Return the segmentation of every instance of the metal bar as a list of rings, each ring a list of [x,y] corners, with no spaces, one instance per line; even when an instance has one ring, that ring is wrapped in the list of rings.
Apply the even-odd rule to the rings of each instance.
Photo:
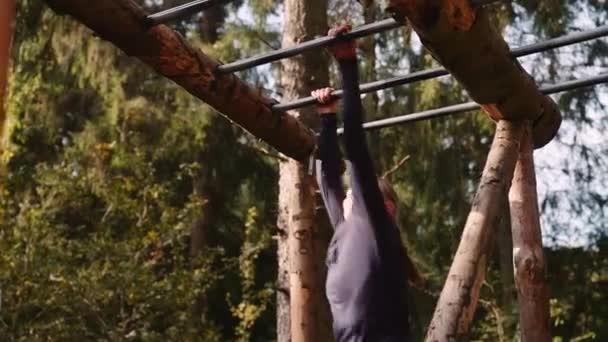
[[[480,105],[474,102],[465,103],[409,114],[378,120],[367,122],[362,126],[367,130],[374,130],[407,123],[437,118],[454,114],[462,113],[480,109]],[[608,72],[597,76],[581,79],[569,81],[543,87],[539,90],[544,94],[551,94],[586,87],[592,86],[604,83],[608,83]],[[338,128],[338,134],[343,134],[343,128]]]
[[[513,56],[518,57],[529,55],[534,53],[541,52],[585,41],[608,36],[608,25],[604,25],[591,30],[573,33],[556,38],[550,39],[526,46],[515,48],[511,50]]]
[[[592,30],[570,34],[556,38],[517,48],[512,49],[512,53],[514,57],[520,57],[536,53],[601,37],[608,36],[608,24]],[[397,76],[389,79],[376,81],[360,85],[360,92],[365,93],[372,92],[397,86],[438,77],[448,75],[449,71],[440,67],[415,72],[402,76]],[[306,97],[291,102],[278,104],[272,107],[274,110],[283,111],[304,107],[310,105],[314,105],[317,101],[312,97]],[[337,90],[331,94],[337,98],[342,98],[342,90]]]
[[[384,80],[380,80],[362,84],[360,86],[360,91],[362,94],[372,92],[418,81],[425,80],[450,74],[449,72],[443,68],[433,68],[415,72],[402,76],[397,76]],[[280,111],[286,111],[303,107],[316,104],[316,100],[311,96],[309,96],[286,103],[277,104],[273,106],[273,110]],[[342,90],[337,90],[332,93],[333,98],[342,98],[343,93]]]
[[[339,37],[330,37],[326,36],[307,41],[292,47],[285,48],[259,55],[247,58],[231,63],[221,65],[216,69],[221,73],[230,73],[240,71],[278,60],[294,56],[313,49],[327,46],[338,40],[346,39],[346,40],[359,38],[389,30],[402,26],[404,23],[398,22],[393,19],[386,19],[375,23],[359,26],[350,32]],[[502,0],[472,0],[473,6],[481,6],[497,2]]]
[[[474,6],[476,7],[483,6],[495,3],[500,1],[492,0],[473,0],[471,1],[473,5]]]
[[[327,46],[339,40],[345,39],[345,40],[358,38],[392,29],[404,25],[392,19],[387,19],[377,22],[357,27],[350,32],[338,37],[325,36],[310,40],[292,47],[285,48],[277,50],[264,54],[247,58],[242,60],[227,64],[221,65],[217,68],[218,72],[223,73],[230,73],[243,70],[274,61],[297,55],[313,49]]]
[[[216,5],[221,5],[230,1],[231,0],[199,0],[195,1],[192,1],[173,8],[170,8],[161,12],[149,15],[146,18],[146,25],[152,26],[162,24],[171,21],[182,19],[204,10],[208,9]]]

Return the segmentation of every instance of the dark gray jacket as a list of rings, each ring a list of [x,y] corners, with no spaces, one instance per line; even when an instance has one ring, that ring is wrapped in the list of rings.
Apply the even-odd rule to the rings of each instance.
[[[317,163],[317,180],[332,224],[335,230],[328,252],[327,262],[328,270],[326,289],[332,312],[334,336],[338,342],[355,342],[408,341],[408,308],[406,300],[405,253],[397,226],[386,210],[382,194],[379,189],[375,171],[367,146],[362,125],[362,109],[358,84],[357,60],[339,60],[344,92],[344,141],[354,208],[346,220],[343,215],[342,202],[345,196],[340,180],[339,169],[341,157],[336,134],[337,123],[336,114],[322,115],[322,129],[319,142],[320,159]]]

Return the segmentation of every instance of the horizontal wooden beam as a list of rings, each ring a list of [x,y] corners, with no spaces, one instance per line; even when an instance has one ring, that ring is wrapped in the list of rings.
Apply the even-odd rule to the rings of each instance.
[[[494,120],[514,120],[527,119],[534,122],[533,135],[535,147],[541,147],[548,143],[556,134],[561,123],[561,115],[554,101],[549,97],[541,93],[532,78],[512,55],[507,44],[498,30],[490,21],[487,9],[473,6],[470,0],[389,0],[388,10],[399,20],[408,20],[424,45],[431,53],[463,86],[475,102],[479,103]]]
[[[147,13],[132,0],[108,0],[100,1],[78,0],[46,0],[47,4],[58,12],[68,14],[91,29],[100,37],[112,43],[127,54],[142,61],[160,74],[172,80],[243,128],[289,157],[302,161],[314,150],[315,141],[314,134],[303,124],[292,116],[274,111],[271,107],[274,101],[265,97],[232,74],[221,75],[215,72],[220,63],[192,47],[181,35],[165,25],[147,26]]]

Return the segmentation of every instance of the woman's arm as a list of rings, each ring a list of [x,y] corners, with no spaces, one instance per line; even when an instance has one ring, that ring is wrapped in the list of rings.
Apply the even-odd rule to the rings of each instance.
[[[319,113],[321,121],[321,132],[318,143],[320,160],[316,164],[316,172],[317,182],[329,216],[331,223],[334,228],[343,220],[343,212],[342,203],[345,196],[340,177],[340,168],[341,156],[336,132],[337,128],[336,105],[335,100],[331,99],[331,92],[334,90],[330,88],[318,89],[312,93],[319,103],[317,110]]]
[[[346,157],[350,162],[350,180],[354,203],[358,208],[366,211],[371,220],[376,231],[377,239],[386,232],[378,231],[378,227],[384,227],[391,222],[386,210],[383,197],[379,188],[373,163],[368,148],[363,127],[363,115],[360,97],[358,73],[358,65],[353,42],[349,48],[344,41],[342,51],[338,53],[334,53],[339,64],[342,80],[343,93],[344,135]]]

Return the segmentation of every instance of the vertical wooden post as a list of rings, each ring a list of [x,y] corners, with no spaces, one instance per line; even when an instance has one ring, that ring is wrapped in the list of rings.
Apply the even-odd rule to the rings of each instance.
[[[5,99],[7,87],[9,70],[11,44],[14,28],[15,4],[14,0],[2,0],[0,3],[0,137],[2,136],[4,129],[4,125],[6,116],[5,109]]]
[[[509,195],[509,202],[512,228],[514,273],[520,311],[520,318],[521,340],[525,342],[549,342],[551,338],[550,329],[549,290],[545,278],[545,264],[540,225],[533,155],[533,146],[531,130],[531,126],[528,122],[525,128],[518,161],[517,162]]]
[[[279,270],[278,275],[279,292],[277,294],[277,342],[328,342],[333,340],[331,330],[331,318],[325,292],[325,281],[326,267],[324,262],[331,229],[325,215],[319,215],[316,211],[315,179],[307,173],[306,166],[294,160],[280,162],[279,199],[279,212],[278,225],[281,233],[278,243]],[[327,56],[319,51],[314,51],[281,61],[281,73],[280,84],[286,101],[308,96],[313,89],[328,85],[329,81]],[[284,6],[282,47],[288,47],[313,38],[318,35],[325,35],[327,28],[327,0],[284,0]],[[288,112],[312,129],[319,124],[319,119],[315,109],[311,107]]]
[[[467,219],[459,246],[435,310],[434,315],[427,332],[426,341],[457,341],[465,338],[475,311],[479,297],[479,291],[485,275],[485,270],[489,256],[489,248],[504,208],[504,204],[506,200],[519,150],[519,144],[523,131],[523,124],[518,122],[499,121],[497,127],[495,136],[470,213]]]

